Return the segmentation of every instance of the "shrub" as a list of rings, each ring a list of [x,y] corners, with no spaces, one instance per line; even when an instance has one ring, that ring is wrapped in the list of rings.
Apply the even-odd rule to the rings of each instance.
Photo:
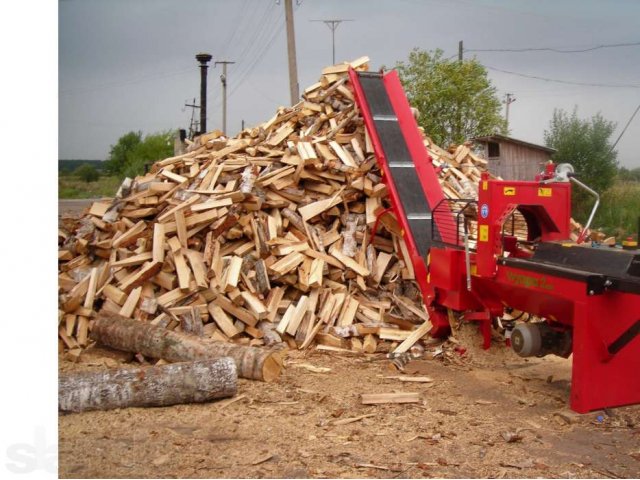
[[[88,183],[97,181],[100,177],[100,175],[96,168],[91,165],[87,164],[83,164],[76,169],[74,173],[77,177],[84,181]]]

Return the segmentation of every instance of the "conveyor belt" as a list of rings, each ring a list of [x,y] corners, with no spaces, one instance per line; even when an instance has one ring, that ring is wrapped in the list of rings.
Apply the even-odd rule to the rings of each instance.
[[[358,72],[358,76],[376,128],[392,178],[386,180],[394,183],[407,219],[414,240],[421,257],[425,256],[431,244],[431,212],[403,134],[382,80],[382,75],[376,73]]]

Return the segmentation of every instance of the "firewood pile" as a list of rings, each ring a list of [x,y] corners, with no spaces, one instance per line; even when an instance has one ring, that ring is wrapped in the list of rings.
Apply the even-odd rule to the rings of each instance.
[[[270,120],[229,139],[216,131],[198,137],[182,155],[155,162],[148,174],[124,181],[113,200],[95,202],[81,219],[63,218],[59,233],[59,348],[74,360],[89,343],[89,332],[98,312],[113,313],[168,329],[247,346],[270,346],[284,341],[289,347],[366,352],[389,351],[397,343],[416,336],[415,327],[424,324],[427,318],[400,230],[392,214],[382,214],[376,236],[371,238],[371,229],[379,213],[390,205],[373,150],[349,85],[347,68],[367,70],[367,56],[352,62],[325,68],[319,81],[305,90],[301,102],[290,108],[281,107]],[[464,144],[444,151],[425,136],[425,143],[437,166],[445,194],[451,198],[476,197],[478,180],[487,163]]]

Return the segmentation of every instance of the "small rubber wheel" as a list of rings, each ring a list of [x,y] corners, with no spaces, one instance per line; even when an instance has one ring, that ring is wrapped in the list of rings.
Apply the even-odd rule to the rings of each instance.
[[[538,355],[541,350],[542,344],[542,339],[540,329],[536,324],[520,323],[513,330],[511,336],[511,344],[514,351],[521,357],[529,357]]]

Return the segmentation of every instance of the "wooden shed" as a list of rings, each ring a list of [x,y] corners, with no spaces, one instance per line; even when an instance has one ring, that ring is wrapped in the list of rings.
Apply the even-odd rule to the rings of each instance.
[[[482,147],[485,157],[488,161],[488,168],[491,173],[501,177],[506,180],[534,180],[535,176],[543,170],[545,163],[549,161],[551,156],[557,150],[497,134],[494,135],[474,138],[474,142]]]

